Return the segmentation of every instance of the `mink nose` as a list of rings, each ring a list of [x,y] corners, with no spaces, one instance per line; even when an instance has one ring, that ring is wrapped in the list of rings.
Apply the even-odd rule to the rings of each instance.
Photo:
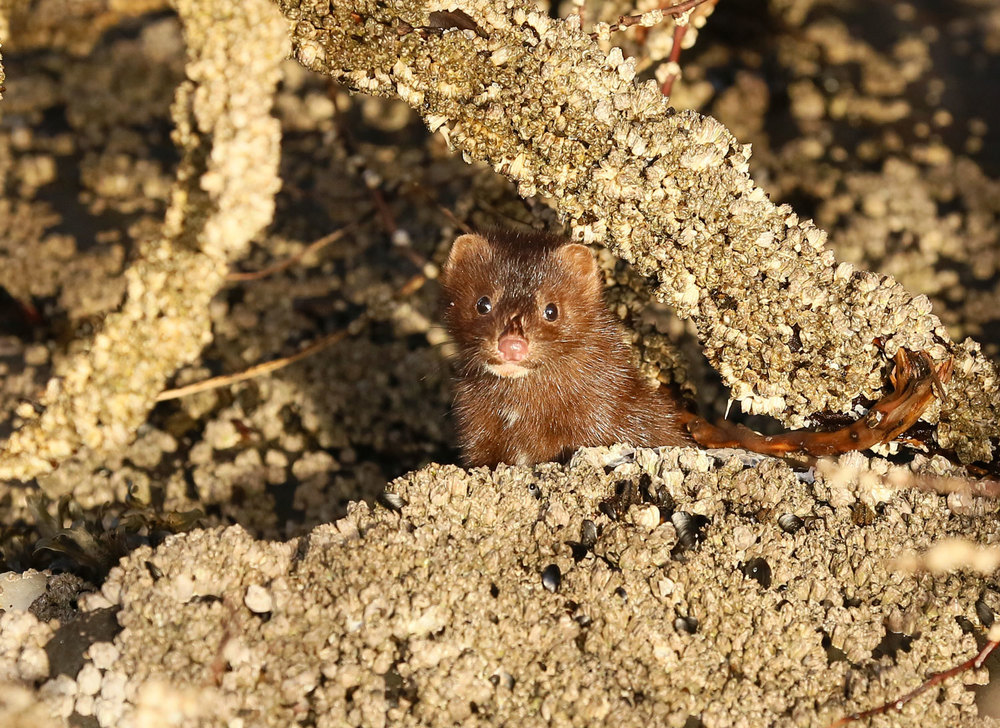
[[[502,359],[506,362],[519,362],[526,358],[528,353],[529,342],[524,338],[515,334],[503,334],[498,341],[498,349]]]

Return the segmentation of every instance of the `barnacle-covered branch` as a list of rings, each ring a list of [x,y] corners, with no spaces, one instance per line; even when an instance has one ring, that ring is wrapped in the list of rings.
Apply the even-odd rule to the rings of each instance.
[[[874,399],[885,380],[885,361],[901,347],[929,353],[936,360],[955,358],[950,400],[940,409],[934,404],[926,416],[938,420],[938,440],[968,460],[991,460],[1000,404],[995,369],[973,341],[953,344],[926,297],[910,294],[892,279],[836,262],[824,232],[783,205],[774,205],[748,175],[749,150],[716,120],[691,112],[674,112],[654,82],[636,83],[633,62],[614,49],[606,55],[580,27],[578,17],[556,20],[517,0],[463,0],[457,7],[475,22],[442,29],[430,14],[457,6],[432,0],[351,0],[335,3],[275,0],[293,26],[294,55],[308,68],[330,75],[359,92],[399,97],[421,112],[431,130],[438,130],[470,159],[483,160],[518,184],[521,195],[545,195],[577,235],[588,241],[606,241],[613,251],[656,280],[654,295],[696,322],[707,356],[747,410],[779,416],[789,425],[802,425],[809,414],[825,410],[847,411],[858,394]]]
[[[66,48],[71,52],[83,55],[89,52],[105,31],[127,18],[162,9],[168,6],[167,0],[89,0],[83,3],[76,0],[0,0],[0,16],[6,16],[9,27],[9,35],[0,32],[0,39],[11,38],[17,50],[22,51],[38,48]]]
[[[180,366],[195,359],[211,337],[208,302],[223,284],[230,261],[242,255],[251,237],[272,219],[281,129],[269,113],[280,62],[288,52],[286,26],[267,0],[176,0],[174,5],[183,22],[188,51],[187,80],[177,89],[172,112],[181,160],[161,236],[143,245],[138,260],[126,271],[127,297],[120,310],[108,317],[83,352],[62,363],[40,402],[42,413],[11,436],[0,453],[0,478],[27,479],[46,472],[82,448],[105,453],[127,442],[152,407],[167,378]]]

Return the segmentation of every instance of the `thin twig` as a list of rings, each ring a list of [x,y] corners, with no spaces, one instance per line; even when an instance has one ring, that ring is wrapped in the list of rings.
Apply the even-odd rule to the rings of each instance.
[[[337,84],[331,81],[328,84],[328,96],[332,102],[334,115],[334,122],[346,151],[352,155],[360,155],[359,150],[349,126],[346,121],[337,96]],[[391,236],[397,231],[398,227],[393,214],[379,188],[375,185],[368,182],[362,173],[362,182],[369,193],[380,219],[382,226],[387,234]]]
[[[950,678],[970,669],[979,669],[994,650],[1000,645],[999,641],[989,640],[977,655],[963,663],[931,677],[912,691],[895,700],[886,703],[875,708],[845,716],[832,723],[829,728],[839,728],[852,722],[866,719],[894,711],[900,712],[907,703],[932,687]]]
[[[372,200],[382,226],[398,252],[415,266],[422,269],[428,261],[408,244],[397,244],[399,228],[391,208],[387,202],[381,189],[362,173],[362,181]],[[346,151],[352,155],[360,155],[358,146],[345,119],[337,97],[337,85],[331,81],[328,85],[328,95],[332,102],[334,113],[334,120]],[[365,170],[369,169],[365,163]]]
[[[708,1],[709,0],[686,0],[686,1],[660,9],[664,16],[671,16],[676,17]],[[623,30],[643,22],[643,20],[648,14],[646,13],[628,16],[620,16],[616,24],[612,27],[612,31],[616,31]]]
[[[474,232],[471,226],[470,226],[460,219],[449,209],[444,205],[435,201],[435,204],[440,212],[448,218],[453,224],[464,232],[470,234]]]
[[[425,197],[446,217],[457,227],[466,233],[474,233],[473,228],[459,218],[447,207],[438,200],[435,194],[420,182],[412,182],[413,188]]]
[[[407,297],[418,291],[427,282],[428,278],[422,272],[413,276],[397,290],[396,298],[402,298]]]
[[[314,241],[297,253],[260,270],[243,272],[239,271],[229,273],[226,278],[231,282],[243,282],[259,280],[279,272],[288,268],[303,258],[308,254],[316,251],[340,239],[343,235],[357,227],[360,220],[351,223]]]
[[[321,338],[297,352],[291,355],[255,365],[238,373],[215,377],[174,389],[165,390],[157,396],[156,401],[161,402],[223,387],[277,371],[308,357],[342,340],[352,333],[351,329],[364,318],[364,313],[356,318],[347,326]],[[394,298],[402,298],[413,294],[425,284],[427,279],[421,272],[406,281],[394,294]]]
[[[260,376],[276,371],[318,352],[344,339],[349,334],[349,328],[344,328],[323,337],[301,350],[292,355],[255,365],[241,372],[215,377],[178,388],[162,391],[155,400],[159,402],[175,399],[197,393],[219,388]]]
[[[181,387],[162,391],[155,400],[161,402],[223,387],[275,372],[312,355],[346,338],[354,325],[364,318],[363,313],[346,327],[321,338],[294,354],[252,366],[240,372],[211,378]],[[298,253],[259,271],[230,273],[226,280],[242,282],[258,280],[286,269],[306,255],[334,242],[359,224],[360,219],[315,241]],[[427,263],[425,258],[409,246],[398,246],[399,252],[422,271],[406,281],[393,296],[397,298],[412,295],[426,283],[427,278],[423,271]],[[398,229],[394,216],[379,188],[366,184],[386,232],[392,237]],[[354,146],[349,131],[343,122],[335,93],[331,92],[338,124],[341,128],[342,136],[348,146]],[[445,214],[464,229],[469,229],[445,208],[441,207]]]
[[[685,1],[674,5],[661,8],[662,12],[666,15],[676,16],[688,11],[708,1],[709,0],[687,0]]]

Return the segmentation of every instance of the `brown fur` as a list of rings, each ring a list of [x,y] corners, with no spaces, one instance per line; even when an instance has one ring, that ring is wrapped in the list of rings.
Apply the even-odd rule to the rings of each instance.
[[[631,354],[621,322],[609,312],[603,300],[602,278],[588,248],[549,235],[494,232],[481,235],[465,235],[456,240],[441,276],[445,321],[459,348],[455,411],[463,457],[467,465],[527,464],[564,458],[580,447],[626,442],[637,446],[694,445],[682,426],[682,407],[667,393],[649,384],[631,364]],[[496,346],[504,331],[521,335],[529,341],[529,353],[516,377],[500,376],[489,368],[504,364]],[[484,296],[490,297],[492,309],[487,315],[477,312],[477,302]],[[543,313],[548,304],[556,304],[559,316],[548,322]]]

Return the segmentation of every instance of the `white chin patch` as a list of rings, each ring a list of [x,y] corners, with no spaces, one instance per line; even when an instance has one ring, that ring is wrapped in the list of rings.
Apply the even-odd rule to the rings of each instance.
[[[530,373],[530,369],[516,363],[509,362],[499,365],[489,364],[485,365],[488,371],[497,376],[507,378],[519,378],[525,376]]]

